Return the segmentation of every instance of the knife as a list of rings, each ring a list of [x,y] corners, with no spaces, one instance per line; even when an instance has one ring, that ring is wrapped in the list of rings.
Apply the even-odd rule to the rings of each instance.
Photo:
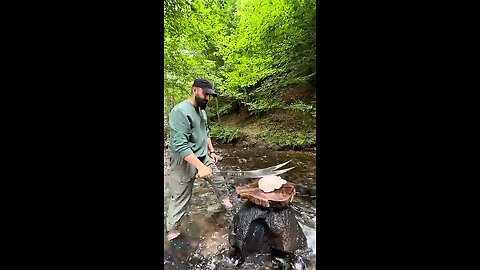
[[[217,175],[233,177],[248,178],[260,178],[265,176],[274,175],[278,175],[286,172],[296,167],[292,167],[285,169],[281,170],[277,170],[292,161],[292,160],[287,161],[287,162],[270,167],[262,169],[247,171],[241,171],[243,170],[235,171],[222,171],[215,173]],[[198,179],[198,174],[196,174],[195,178]]]

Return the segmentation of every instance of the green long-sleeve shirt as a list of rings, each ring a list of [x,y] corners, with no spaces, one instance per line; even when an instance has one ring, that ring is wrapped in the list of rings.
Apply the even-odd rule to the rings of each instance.
[[[207,125],[207,117],[205,111],[195,107],[189,102],[185,100],[174,107],[171,112],[169,117],[170,135],[170,143],[169,147],[172,154],[181,158],[183,158],[193,153],[198,157],[202,157],[207,155],[207,140],[209,131]]]

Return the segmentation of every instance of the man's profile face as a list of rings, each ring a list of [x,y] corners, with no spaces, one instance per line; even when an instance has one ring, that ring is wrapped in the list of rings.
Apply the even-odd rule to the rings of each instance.
[[[208,101],[210,96],[207,92],[206,94],[203,89],[198,87],[196,87],[197,92],[196,93],[197,96],[203,100],[207,100]]]
[[[203,90],[202,88],[196,87],[194,89],[195,99],[197,104],[201,109],[205,109],[207,105],[210,95]]]

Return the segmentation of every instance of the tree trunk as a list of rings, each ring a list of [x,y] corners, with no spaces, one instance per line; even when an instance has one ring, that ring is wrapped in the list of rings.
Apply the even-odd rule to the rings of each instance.
[[[218,98],[215,98],[216,102],[216,109],[217,119],[217,123],[220,124],[219,114],[218,107]]]

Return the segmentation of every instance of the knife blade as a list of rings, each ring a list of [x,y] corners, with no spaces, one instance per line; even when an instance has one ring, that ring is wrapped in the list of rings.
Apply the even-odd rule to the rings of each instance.
[[[273,166],[266,168],[248,171],[222,171],[215,173],[218,175],[230,177],[251,178],[258,178],[270,175],[278,175],[286,172],[296,167],[291,167],[286,169],[280,170],[276,170],[284,166],[292,161],[293,160],[289,160],[289,161]],[[198,179],[198,174],[194,177]]]
[[[276,170],[271,170],[251,171],[221,171],[216,173],[217,175],[233,177],[250,178],[258,178],[270,175],[278,175],[286,172],[296,167],[290,167],[290,168],[274,171]]]

